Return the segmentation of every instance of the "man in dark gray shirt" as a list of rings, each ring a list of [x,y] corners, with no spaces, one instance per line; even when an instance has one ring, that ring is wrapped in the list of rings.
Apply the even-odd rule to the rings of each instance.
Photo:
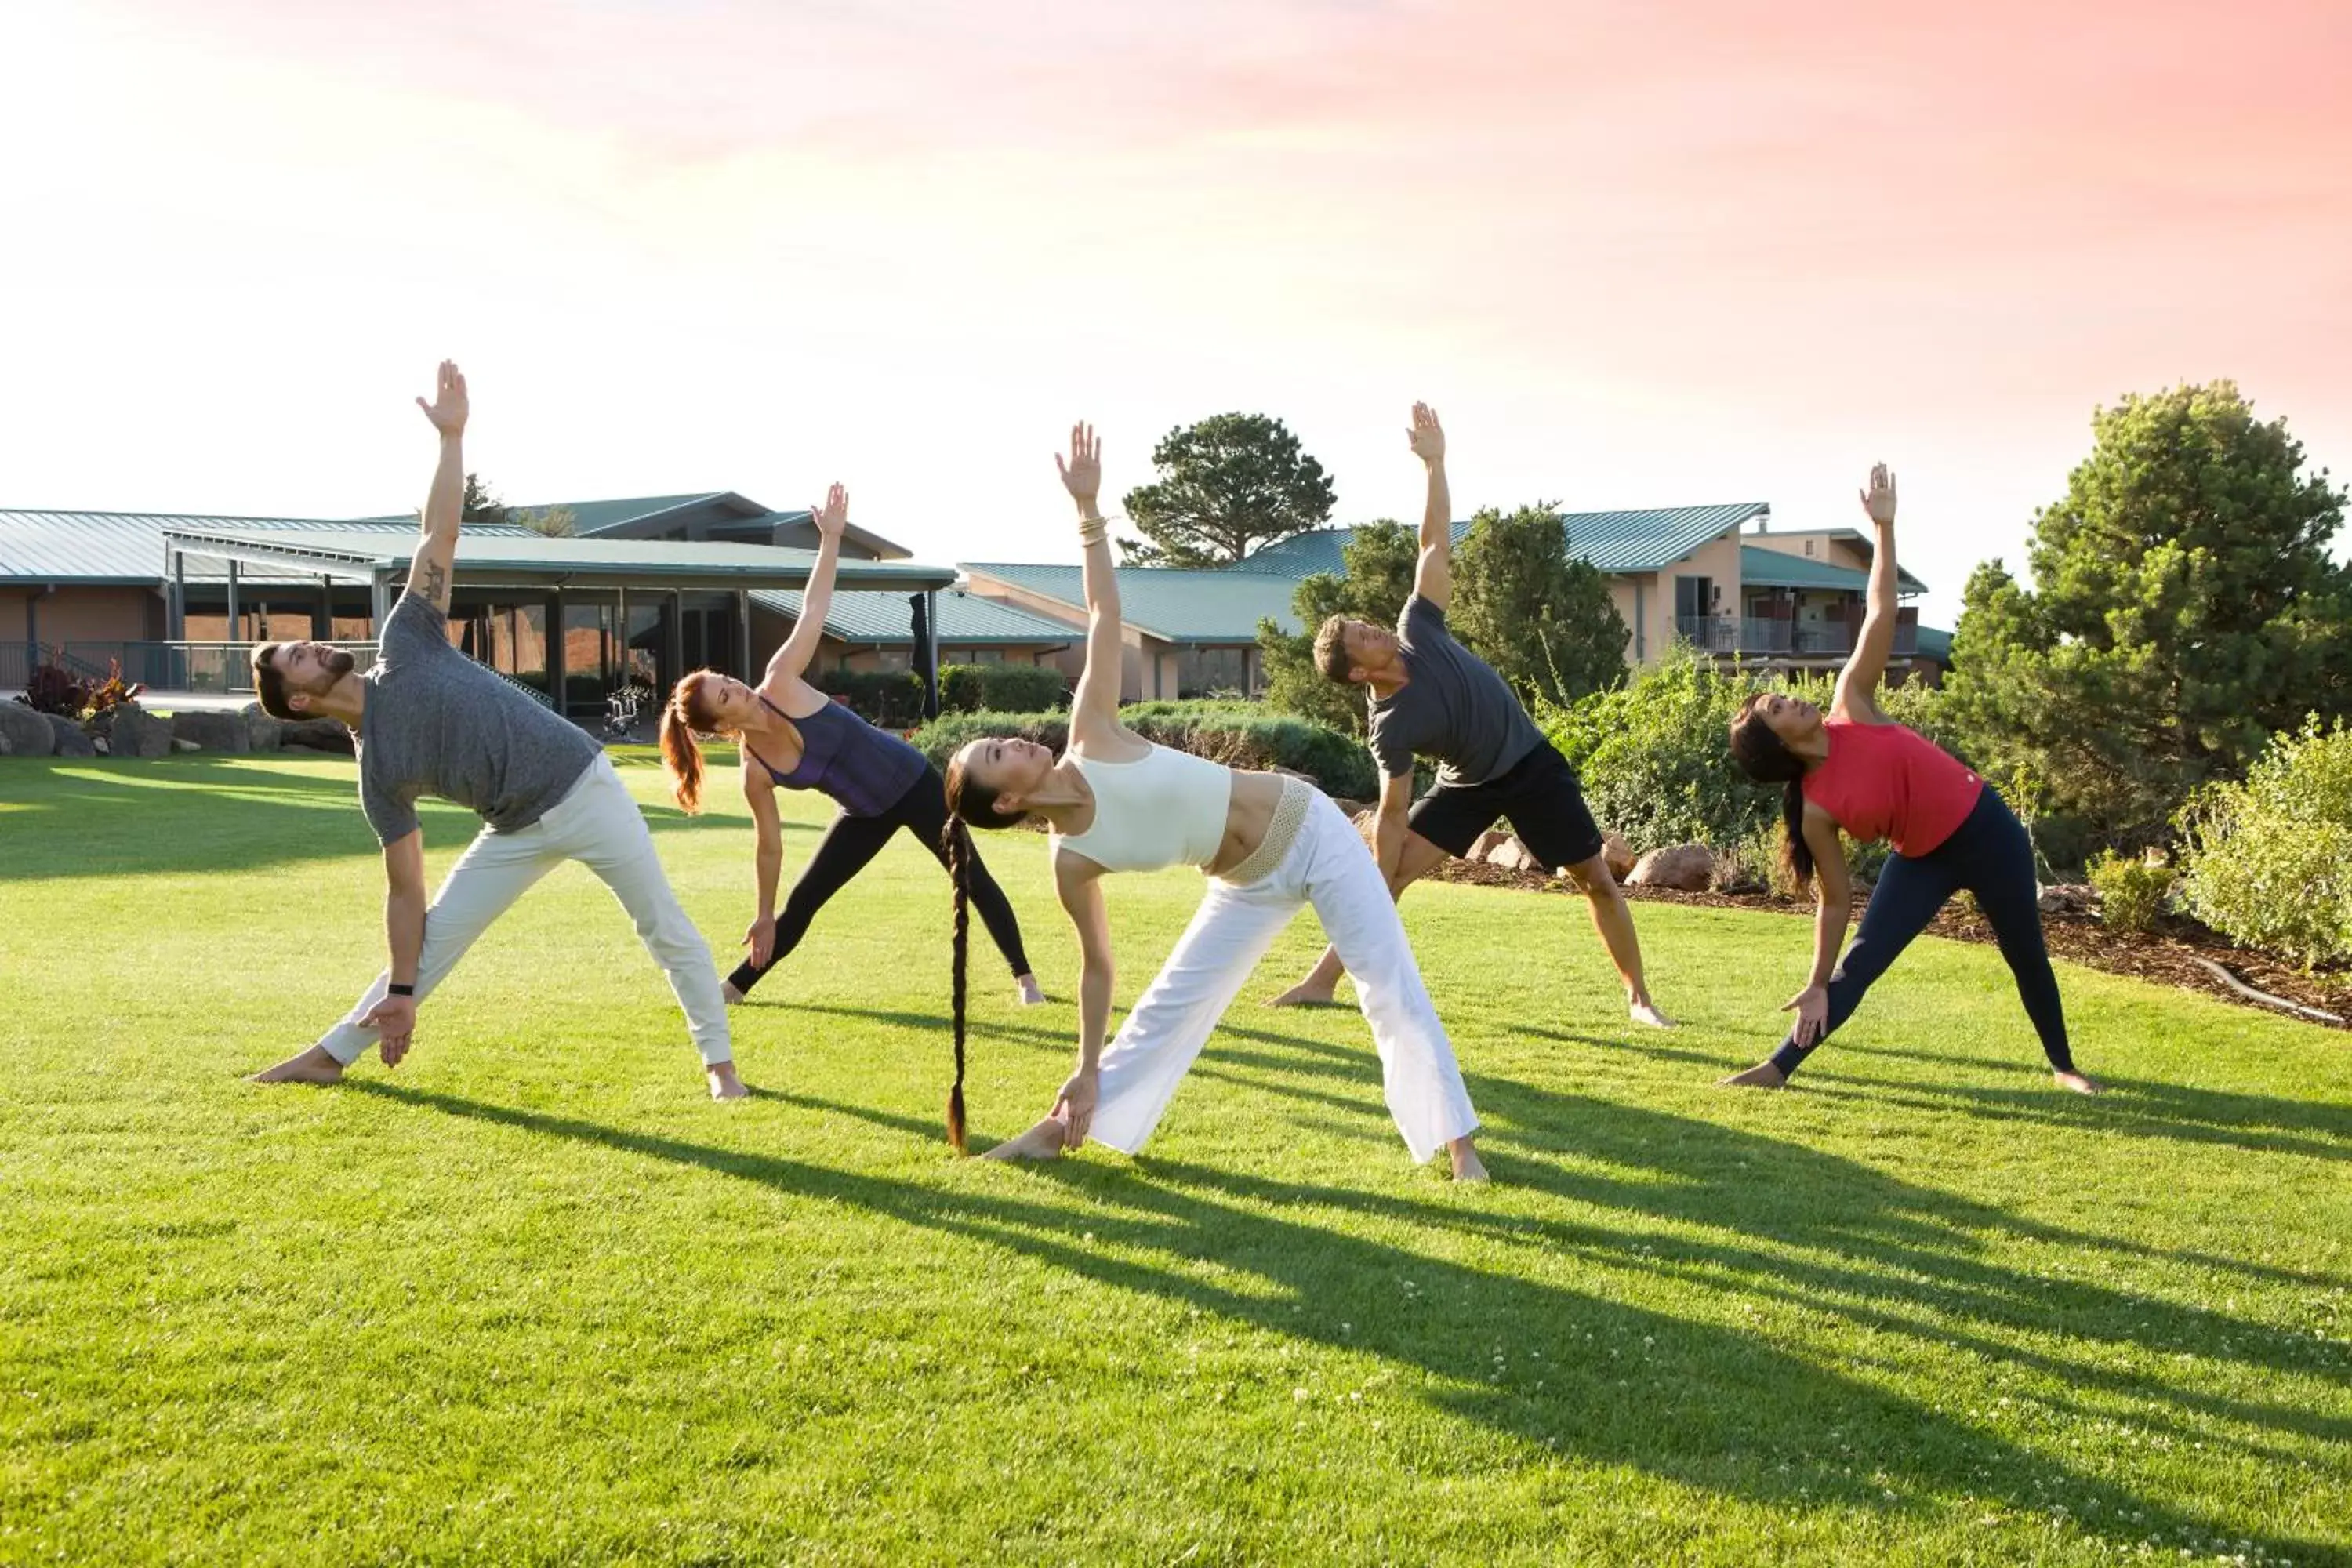
[[[1464,855],[1498,818],[1508,817],[1517,835],[1547,868],[1573,876],[1588,898],[1594,923],[1624,984],[1630,1016],[1644,1025],[1672,1026],[1649,996],[1630,908],[1602,858],[1602,839],[1570,765],[1538,730],[1502,677],[1454,637],[1444,620],[1451,592],[1451,498],[1444,465],[1445,437],[1433,410],[1416,403],[1409,441],[1427,469],[1427,491],[1414,587],[1394,632],[1335,615],[1318,631],[1315,658],[1328,679],[1369,689],[1369,744],[1384,774],[1373,849],[1395,895],[1447,857]],[[1328,949],[1307,979],[1275,999],[1276,1005],[1329,1002],[1343,969],[1336,952]],[[1427,756],[1440,763],[1436,784],[1419,802],[1412,799],[1415,757]]]
[[[466,384],[454,363],[443,363],[435,402],[417,399],[440,436],[440,455],[407,587],[379,631],[379,661],[362,673],[349,652],[313,642],[262,644],[251,657],[261,706],[278,719],[334,718],[355,731],[362,808],[382,844],[387,876],[386,926],[391,962],[347,1016],[310,1048],[256,1076],[257,1081],[331,1083],[372,1045],[394,1067],[410,1047],[416,1007],[489,924],[542,876],[568,858],[584,862],[616,895],[678,996],[715,1099],[747,1093],[734,1068],[724,1005],[708,946],[675,900],[636,805],[599,746],[583,731],[450,646],[447,616],[463,492],[462,434],[468,409]],[[475,809],[486,825],[426,907],[416,798],[428,794]]]

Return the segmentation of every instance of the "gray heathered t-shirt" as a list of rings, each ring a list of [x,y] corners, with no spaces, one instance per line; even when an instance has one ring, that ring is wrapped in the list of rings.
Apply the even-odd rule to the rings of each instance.
[[[1480,784],[1504,773],[1544,740],[1499,674],[1453,638],[1442,610],[1416,593],[1406,603],[1397,628],[1409,677],[1407,683],[1387,699],[1370,701],[1370,749],[1388,777],[1410,774],[1417,753],[1440,762],[1440,785]]]
[[[357,738],[360,792],[363,812],[385,846],[417,829],[415,799],[427,793],[473,808],[494,831],[512,831],[530,825],[562,798],[601,752],[590,736],[451,646],[446,615],[421,594],[407,591],[383,624],[378,662],[362,676],[368,689]]]

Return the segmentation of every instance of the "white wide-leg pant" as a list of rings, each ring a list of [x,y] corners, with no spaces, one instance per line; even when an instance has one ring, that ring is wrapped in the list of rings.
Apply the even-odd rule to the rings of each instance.
[[[731,1060],[730,1029],[719,980],[707,943],[681,909],[666,878],[643,816],[609,760],[600,755],[560,802],[530,826],[509,832],[481,831],[447,875],[428,910],[415,990],[419,1003],[446,976],[482,932],[533,884],[564,860],[581,860],[606,884],[630,916],[644,944],[665,971],[687,1018],[690,1036],[706,1066]],[[317,1043],[340,1063],[349,1065],[377,1043],[380,1032],[359,1023],[388,994],[389,972],[379,974],[352,1010]]]
[[[1447,1037],[1434,1012],[1389,890],[1359,835],[1330,799],[1317,791],[1297,837],[1278,868],[1256,882],[1239,887],[1214,879],[1188,929],[1100,1058],[1098,1103],[1088,1135],[1121,1152],[1136,1153],[1154,1130],[1181,1080],[1222,1016],[1275,939],[1304,903],[1310,903],[1353,980],[1382,1066],[1386,1103],[1416,1163],[1479,1125]]]

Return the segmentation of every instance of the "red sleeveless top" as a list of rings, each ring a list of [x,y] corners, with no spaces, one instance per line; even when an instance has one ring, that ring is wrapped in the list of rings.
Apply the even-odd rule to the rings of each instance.
[[[1861,841],[1888,840],[1896,852],[1914,859],[1934,851],[1963,824],[1976,805],[1984,787],[1981,778],[1932,742],[1907,727],[1830,718],[1823,721],[1830,745],[1828,757],[1802,779],[1804,797],[1827,812],[1850,837]]]

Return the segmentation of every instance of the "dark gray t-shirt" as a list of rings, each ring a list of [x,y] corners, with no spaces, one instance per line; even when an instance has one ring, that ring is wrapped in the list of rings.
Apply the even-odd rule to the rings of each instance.
[[[562,799],[601,752],[587,734],[454,647],[448,640],[446,616],[419,593],[407,592],[383,624],[378,662],[362,676],[368,687],[358,735],[359,784],[363,812],[385,846],[417,829],[415,799],[427,793],[475,809],[496,832],[527,827]]]
[[[1386,776],[1411,774],[1417,753],[1439,761],[1441,786],[1482,784],[1504,773],[1542,742],[1542,736],[1500,676],[1451,636],[1443,611],[1417,594],[1407,600],[1397,628],[1409,677],[1407,683],[1387,699],[1370,701],[1370,748]]]

